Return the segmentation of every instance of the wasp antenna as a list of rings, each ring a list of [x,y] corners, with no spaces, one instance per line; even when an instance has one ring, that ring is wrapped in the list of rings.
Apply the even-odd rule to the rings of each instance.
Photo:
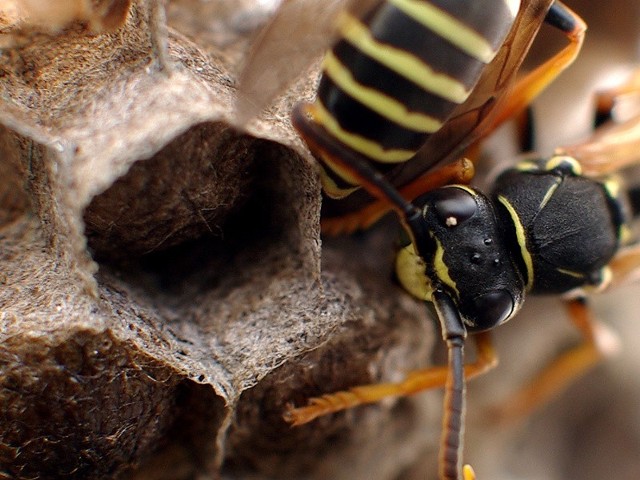
[[[434,305],[440,321],[442,330],[442,335],[447,344],[448,352],[448,369],[445,390],[443,424],[440,447],[439,472],[440,478],[444,480],[457,480],[461,479],[464,422],[465,406],[464,351],[464,341],[466,337],[466,331],[461,317],[451,297],[440,289],[434,293]],[[469,472],[465,466],[464,475],[465,480],[469,479]]]
[[[463,427],[465,408],[465,387],[463,361],[463,340],[458,337],[447,341],[448,353],[448,373],[445,388],[443,427],[440,449],[440,479],[459,480],[461,467],[461,454],[463,447]]]

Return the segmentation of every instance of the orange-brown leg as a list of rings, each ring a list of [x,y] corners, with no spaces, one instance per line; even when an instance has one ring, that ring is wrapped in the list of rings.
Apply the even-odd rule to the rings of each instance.
[[[579,160],[586,175],[596,176],[609,174],[640,162],[640,114],[637,114],[621,123],[612,123],[604,124],[585,140],[576,144],[557,149],[557,153],[569,155]],[[625,96],[634,95],[637,104],[636,109],[640,108],[640,68],[625,83],[612,89],[600,93],[597,97],[597,109],[599,118],[609,117],[609,113],[619,99]]]
[[[599,125],[611,119],[613,109],[619,101],[624,100],[627,96],[640,97],[640,68],[637,68],[625,82],[617,86],[598,92],[596,98],[596,124]]]
[[[620,124],[607,125],[599,129],[584,142],[574,145],[557,149],[556,154],[568,155],[577,159],[582,166],[583,173],[588,176],[597,176],[609,174],[640,162],[640,115]]]
[[[603,358],[613,354],[617,351],[619,342],[617,336],[607,327],[596,320],[591,313],[583,298],[567,302],[570,319],[583,335],[583,342],[557,358],[530,382],[495,409],[495,414],[491,417],[497,419],[498,423],[515,421],[524,418],[556,396],[583,374],[600,362]]]
[[[637,243],[620,249],[616,255],[608,265],[612,273],[612,280],[610,286],[614,288],[640,279],[640,244]]]
[[[307,406],[296,408],[291,407],[284,414],[284,419],[294,425],[301,425],[309,422],[319,417],[361,405],[378,402],[385,398],[395,396],[406,396],[430,389],[444,387],[447,376],[447,367],[439,366],[410,372],[404,381],[397,383],[387,383],[373,384],[354,387],[348,390],[337,392],[309,399]],[[474,363],[468,364],[464,366],[465,379],[471,379],[489,371],[497,365],[497,356],[489,332],[474,335],[476,347],[476,359]]]
[[[586,25],[582,19],[561,2],[555,2],[554,7],[560,9],[561,13],[571,19],[573,28],[564,32],[570,42],[567,46],[523,77],[518,80],[500,106],[498,112],[494,117],[492,125],[488,131],[492,131],[504,122],[523,111],[541,92],[545,88],[558,77],[560,73],[573,63],[580,51],[584,40]]]

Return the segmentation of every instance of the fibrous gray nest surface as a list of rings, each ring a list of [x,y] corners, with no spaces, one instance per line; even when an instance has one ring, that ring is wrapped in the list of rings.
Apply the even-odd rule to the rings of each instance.
[[[281,419],[286,403],[302,404],[310,396],[372,381],[401,379],[409,369],[428,366],[438,336],[422,305],[403,294],[390,278],[395,225],[392,219],[365,235],[325,242],[321,247],[319,223],[321,194],[314,162],[290,126],[288,116],[294,102],[312,96],[316,73],[312,71],[271,108],[241,131],[233,127],[235,80],[248,39],[269,14],[254,1],[172,1],[165,8],[153,1],[76,1],[54,14],[36,2],[7,2],[0,11],[0,364],[0,478],[274,479],[387,479],[434,478],[441,409],[438,394],[392,401],[321,419],[305,427],[292,428]],[[555,428],[576,427],[545,457],[550,441],[541,433],[529,444],[519,439],[523,429],[497,430],[471,414],[469,461],[487,472],[483,478],[510,478],[506,464],[525,476],[529,458],[543,458],[550,478],[577,478],[564,474],[577,463],[560,456],[571,450],[585,452],[572,441],[589,428],[558,410],[550,419]],[[525,379],[517,372],[487,379],[484,397],[508,390]],[[551,348],[540,334],[540,340],[522,363],[532,369]],[[532,337],[513,331],[504,336],[516,351]],[[602,390],[593,397],[605,411]],[[625,444],[631,449],[640,444],[634,436]]]
[[[315,165],[287,121],[292,102],[314,88],[309,81],[245,133],[233,129],[234,48],[246,39],[252,16],[218,24],[218,43],[229,46],[224,52],[209,51],[167,25],[165,11],[155,2],[134,2],[118,26],[100,24],[99,9],[75,15],[46,32],[28,16],[2,30],[6,48],[0,52],[1,147],[0,314],[0,476],[6,478],[107,478],[136,475],[142,478],[181,478],[260,475],[277,477],[345,478],[359,470],[380,479],[398,474],[436,432],[410,421],[423,411],[408,401],[369,416],[364,431],[345,420],[293,429],[281,419],[287,402],[302,403],[311,395],[394,376],[426,362],[433,335],[420,306],[402,296],[388,294],[388,273],[337,249],[320,271],[319,211],[321,198]],[[199,18],[187,1],[169,9],[176,24]],[[240,6],[220,2],[209,17],[236,12]],[[375,431],[378,442],[367,441]]]

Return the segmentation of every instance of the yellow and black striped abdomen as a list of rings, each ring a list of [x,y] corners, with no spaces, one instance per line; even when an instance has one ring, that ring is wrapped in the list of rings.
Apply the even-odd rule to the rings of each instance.
[[[309,109],[315,122],[335,142],[365,157],[383,172],[411,158],[433,133],[438,131],[455,108],[469,97],[485,66],[492,60],[511,27],[519,5],[518,0],[454,0],[388,0],[381,3],[363,18],[357,18],[347,12],[342,13],[339,30],[341,38],[326,55],[317,100]],[[357,184],[330,159],[322,157],[325,168],[323,183],[328,195],[339,198],[347,195]]]

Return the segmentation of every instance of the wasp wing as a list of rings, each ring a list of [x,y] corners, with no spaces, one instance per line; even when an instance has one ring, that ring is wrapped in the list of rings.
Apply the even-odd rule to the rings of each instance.
[[[336,41],[336,26],[339,13],[346,8],[360,17],[381,0],[284,0],[274,17],[258,37],[245,62],[245,66],[240,73],[236,107],[236,120],[241,126],[262,111],[300,75]]]
[[[454,160],[463,155],[468,148],[490,134],[499,124],[520,112],[509,105],[509,94],[532,43],[541,26],[553,0],[531,0],[522,3],[521,9],[507,38],[494,59],[481,76],[472,94],[467,101],[458,107],[443,127],[435,133],[416,155],[394,179],[395,184],[401,187],[414,180],[423,173],[442,163]]]

